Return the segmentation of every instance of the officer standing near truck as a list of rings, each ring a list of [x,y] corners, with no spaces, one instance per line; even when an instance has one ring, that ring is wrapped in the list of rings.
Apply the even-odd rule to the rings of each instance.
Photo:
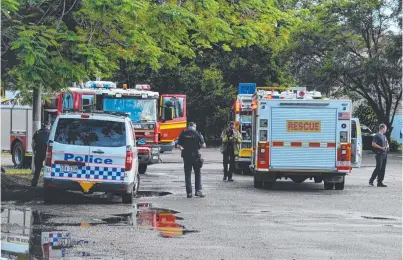
[[[47,145],[49,137],[50,131],[50,124],[49,122],[45,122],[44,124],[43,122],[41,129],[36,132],[35,133],[33,137],[32,143],[34,155],[34,174],[31,184],[32,187],[36,187],[43,165],[46,155]]]
[[[195,196],[204,197],[204,195],[202,192],[201,175],[202,159],[198,149],[206,147],[203,137],[196,131],[196,123],[191,122],[186,130],[182,131],[178,139],[177,145],[181,150],[181,156],[184,161],[184,165],[186,188],[187,198],[192,198],[192,192],[191,173],[193,168],[195,175],[195,189],[196,191]]]
[[[223,131],[221,135],[222,141],[221,151],[223,155],[223,159],[224,175],[223,180],[233,181],[232,176],[235,170],[235,157],[239,154],[240,146],[242,141],[242,137],[240,133],[236,128],[235,124],[232,120],[227,128]],[[228,163],[229,165],[229,171],[228,168]]]
[[[375,178],[377,178],[377,187],[387,187],[387,185],[383,184],[383,183],[385,172],[387,161],[387,153],[389,149],[389,146],[388,141],[385,135],[386,131],[387,131],[387,127],[384,123],[379,126],[379,132],[375,135],[373,140],[372,145],[375,150],[376,154],[376,167],[369,181],[369,186],[374,186],[373,182],[374,182]]]

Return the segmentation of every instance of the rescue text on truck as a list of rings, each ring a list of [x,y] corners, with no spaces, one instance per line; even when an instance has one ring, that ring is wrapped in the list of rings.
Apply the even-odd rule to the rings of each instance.
[[[359,120],[351,118],[352,110],[351,100],[336,100],[322,99],[320,92],[309,92],[304,88],[295,87],[288,91],[278,92],[278,91],[258,89],[253,97],[252,132],[252,159],[251,168],[254,172],[254,188],[273,185],[277,179],[288,178],[300,184],[307,179],[313,179],[317,183],[324,182],[324,189],[331,189],[344,190],[345,176],[351,173],[352,167],[359,167],[361,162],[361,136],[357,135],[359,127]]]

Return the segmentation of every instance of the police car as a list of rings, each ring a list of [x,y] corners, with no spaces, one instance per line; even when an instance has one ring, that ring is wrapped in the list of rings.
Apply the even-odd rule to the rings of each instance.
[[[81,191],[85,193],[104,192],[121,195],[123,203],[131,203],[139,188],[140,179],[138,171],[138,158],[135,135],[130,118],[125,115],[114,113],[72,113],[59,115],[53,124],[50,134],[44,169],[44,203],[52,202],[57,196],[57,192],[61,190]]]

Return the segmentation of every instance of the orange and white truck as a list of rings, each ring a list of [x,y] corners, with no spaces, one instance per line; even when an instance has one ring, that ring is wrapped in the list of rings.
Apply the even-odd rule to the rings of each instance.
[[[314,179],[315,183],[324,182],[324,189],[330,189],[343,190],[345,185],[345,176],[351,173],[353,167],[360,167],[362,155],[362,141],[359,133],[360,125],[358,119],[352,119],[352,105],[350,100],[333,100],[322,97],[320,92],[313,91],[309,92],[304,87],[296,87],[289,90],[280,92],[269,89],[258,89],[253,96],[252,107],[252,151],[251,169],[254,174],[254,188],[261,188],[265,186],[271,187],[277,179],[288,178],[300,184],[307,179]]]

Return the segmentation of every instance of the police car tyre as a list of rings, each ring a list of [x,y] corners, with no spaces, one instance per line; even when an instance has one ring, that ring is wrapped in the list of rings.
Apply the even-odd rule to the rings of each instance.
[[[335,190],[344,190],[344,186],[345,182],[343,179],[343,182],[337,183],[335,183]]]
[[[138,169],[139,173],[141,174],[145,174],[147,169],[147,165],[145,164],[139,164]]]
[[[324,182],[324,186],[325,190],[332,190],[334,187],[334,183]]]
[[[43,199],[45,204],[53,203],[57,201],[57,192],[54,188],[48,187],[44,187],[43,190]]]
[[[129,193],[123,193],[122,196],[122,202],[125,204],[131,204],[133,201],[133,192]]]

